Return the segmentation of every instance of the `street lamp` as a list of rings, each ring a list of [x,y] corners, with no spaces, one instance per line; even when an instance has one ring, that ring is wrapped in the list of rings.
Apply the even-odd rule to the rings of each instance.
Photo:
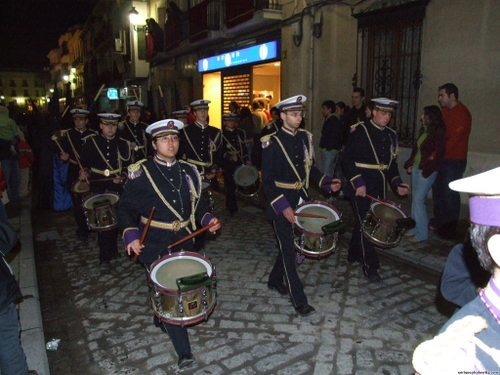
[[[137,24],[141,21],[139,16],[139,12],[136,10],[134,6],[132,6],[132,8],[129,12],[129,18],[130,22],[133,26],[134,30],[137,32],[146,32],[147,30],[147,25],[145,25],[141,27],[137,27]]]

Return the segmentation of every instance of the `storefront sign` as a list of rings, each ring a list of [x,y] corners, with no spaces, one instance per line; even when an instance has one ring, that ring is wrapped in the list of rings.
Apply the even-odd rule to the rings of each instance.
[[[198,61],[198,71],[202,73],[204,72],[213,71],[245,64],[263,62],[269,60],[276,59],[278,55],[277,48],[277,41],[270,42],[218,55],[202,59]]]

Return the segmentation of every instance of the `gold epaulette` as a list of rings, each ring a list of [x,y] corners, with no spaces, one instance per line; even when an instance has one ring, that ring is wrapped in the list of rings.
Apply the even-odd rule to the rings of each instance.
[[[350,126],[350,132],[351,132],[355,131],[358,126],[360,125],[364,126],[364,122],[362,121],[357,123],[356,123]]]
[[[128,166],[128,178],[130,179],[134,179],[138,177],[142,174],[143,169],[141,164],[145,162],[148,159],[141,159],[141,160]]]
[[[262,144],[262,148],[267,148],[271,143],[271,137],[276,134],[275,132],[270,134],[269,134],[260,138],[260,140]]]
[[[304,129],[299,128],[298,131],[303,132],[305,132],[308,136],[312,137],[313,135],[312,133]]]

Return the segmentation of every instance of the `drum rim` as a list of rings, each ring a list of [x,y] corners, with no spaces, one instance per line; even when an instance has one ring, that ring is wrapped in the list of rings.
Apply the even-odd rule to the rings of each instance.
[[[90,191],[90,185],[85,181],[77,180],[77,181],[73,183],[72,190],[75,193],[82,194],[80,193],[85,193]],[[77,186],[78,187],[81,185],[86,185],[88,188],[85,190],[77,190]]]
[[[177,258],[197,260],[202,260],[198,263],[202,263],[207,271],[209,278],[212,278],[214,274],[214,268],[212,264],[209,259],[197,253],[193,252],[176,252],[171,254],[168,254],[157,260],[151,264],[150,271],[148,277],[151,282],[161,290],[164,291],[174,292],[177,293],[177,289],[173,289],[165,287],[157,282],[155,269],[161,266],[161,264],[170,262]],[[207,270],[207,264],[211,268]],[[156,277],[153,280],[153,275]]]
[[[256,185],[257,181],[259,181],[259,177],[258,170],[253,166],[244,164],[235,169],[235,170],[233,174],[233,178],[237,186],[245,188],[250,187]],[[240,171],[245,169],[249,169],[253,172],[255,179],[252,183],[253,184],[245,185],[240,185],[237,180],[237,176],[239,172]]]
[[[333,221],[333,222],[341,220],[342,218],[341,214],[337,208],[325,202],[317,200],[312,200],[314,201],[309,201],[301,203],[296,209],[295,212],[300,212],[300,209],[306,206],[312,205],[316,205],[325,206],[333,211],[337,216],[337,220]],[[315,235],[320,237],[324,234],[321,232],[313,232],[308,230],[299,224],[298,219],[300,218],[296,217],[295,218],[295,225],[301,229],[307,234],[310,235]],[[326,225],[331,223],[325,223],[325,225]]]
[[[393,228],[397,227],[397,224],[390,223],[377,216],[372,208],[373,207],[377,205],[385,205],[382,203],[373,201],[370,205],[370,209],[369,212],[371,215],[372,213],[374,218],[378,221],[382,222],[388,227]],[[388,204],[393,208],[400,212],[403,216],[403,218],[408,218],[409,216],[407,212],[399,205],[398,205],[394,202],[387,200],[382,200],[380,201]]]
[[[101,196],[112,196],[116,197],[116,201],[111,203],[111,205],[114,205],[118,203],[119,199],[119,194],[113,192],[107,191],[106,192],[98,194],[96,193],[92,193],[88,196],[82,201],[82,206],[86,209],[91,209],[91,208],[86,206],[86,203],[96,197]]]

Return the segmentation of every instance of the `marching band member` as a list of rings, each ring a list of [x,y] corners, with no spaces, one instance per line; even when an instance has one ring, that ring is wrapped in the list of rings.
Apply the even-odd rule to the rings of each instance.
[[[264,189],[269,203],[267,209],[268,217],[272,220],[279,245],[279,252],[272,270],[269,276],[268,287],[283,295],[290,295],[292,303],[297,313],[302,316],[307,316],[315,312],[314,308],[309,305],[296,269],[295,260],[295,248],[293,230],[293,225],[295,221],[294,211],[300,200],[308,200],[309,178],[326,192],[340,190],[340,180],[335,180],[321,173],[314,165],[314,153],[311,133],[299,128],[303,117],[305,96],[298,95],[282,101],[275,105],[280,110],[280,117],[283,121],[283,125],[279,131],[261,138],[263,150],[262,176]]]
[[[199,222],[202,226],[215,225],[208,230],[215,233],[220,227],[220,223],[209,211],[208,205],[201,193],[201,178],[196,166],[176,158],[179,148],[179,132],[183,127],[183,123],[174,119],[165,119],[150,125],[146,131],[150,134],[155,155],[152,159],[142,160],[129,166],[129,178],[119,203],[117,213],[119,225],[123,232],[123,237],[128,255],[136,255],[149,273],[152,263],[168,253],[167,247],[193,232]],[[194,360],[190,345],[187,328],[162,322],[155,315],[154,323],[169,335],[179,358],[178,363],[179,369],[190,365]],[[173,247],[171,251],[191,250],[193,246],[193,239]],[[156,208],[142,245],[140,239],[153,207]]]
[[[118,126],[118,136],[130,142],[133,152],[131,161],[134,162],[148,157],[147,141],[146,130],[148,124],[140,121],[141,111],[144,106],[143,102],[137,101],[127,101],[128,113],[128,119],[119,123]]]

